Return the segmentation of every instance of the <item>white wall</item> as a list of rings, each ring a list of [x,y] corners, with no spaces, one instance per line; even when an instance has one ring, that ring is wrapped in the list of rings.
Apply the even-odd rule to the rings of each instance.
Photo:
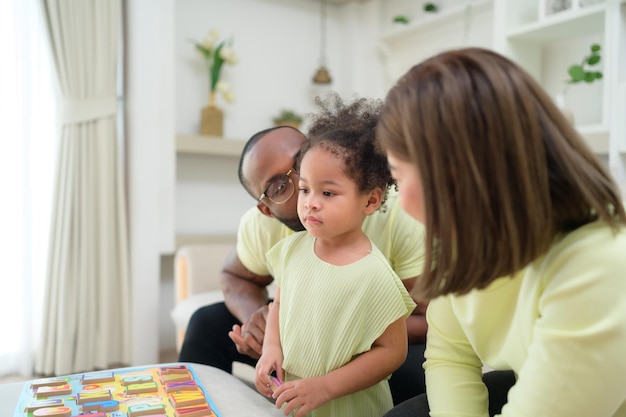
[[[202,39],[209,29],[218,29],[223,36],[234,35],[234,47],[240,58],[238,65],[223,67],[223,78],[230,81],[237,96],[235,104],[218,103],[225,113],[224,140],[246,140],[255,132],[270,126],[272,117],[284,106],[305,113],[314,111],[311,92],[311,79],[319,64],[320,39],[319,3],[310,0],[133,0],[127,3],[130,10],[128,60],[131,66],[129,81],[139,84],[128,88],[131,181],[130,190],[133,277],[135,296],[135,357],[138,363],[154,362],[157,349],[175,347],[174,327],[168,313],[173,305],[171,260],[174,234],[216,234],[235,233],[240,215],[255,202],[241,189],[236,176],[237,158],[190,156],[175,157],[174,142],[176,134],[193,134],[199,131],[200,111],[208,101],[208,77],[202,60],[188,39]],[[376,37],[380,30],[390,28],[389,15],[406,11],[413,18],[424,17],[420,5],[408,0],[372,0],[355,2],[342,6],[328,5],[327,64],[334,81],[333,88],[344,97],[355,95],[383,98],[394,79],[387,77]],[[473,21],[482,44],[490,27],[483,22],[492,16],[476,14]],[[442,6],[459,1],[442,0]],[[410,54],[403,66],[412,64]]]
[[[237,97],[237,102],[230,104],[218,99],[218,104],[224,111],[224,140],[247,140],[253,133],[271,126],[273,116],[286,106],[305,114],[315,110],[311,80],[319,64],[320,44],[320,7],[316,1],[306,0],[176,0],[174,8],[174,34],[175,134],[194,134],[199,132],[200,111],[208,102],[208,75],[203,61],[189,40],[201,40],[210,29],[217,29],[223,38],[234,36],[234,47],[240,58],[236,66],[223,66],[222,77],[230,82]],[[235,234],[240,216],[255,203],[239,184],[236,173],[238,158],[181,155],[176,158],[174,228],[176,234]],[[374,38],[378,30],[378,2],[372,1],[341,6],[327,5],[327,65],[333,79],[333,88],[344,97],[359,96],[383,97],[386,88]],[[166,312],[174,306],[170,254],[163,252],[160,274],[159,343],[161,349],[173,349],[175,342],[174,327]]]
[[[132,359],[134,365],[156,363],[158,358],[160,325],[158,320],[160,309],[160,281],[159,254],[173,251],[174,244],[174,140],[174,60],[172,36],[173,28],[174,0],[133,0],[126,3],[126,21],[126,133],[128,157],[128,189],[131,269]]]
[[[175,59],[176,79],[176,133],[191,134],[199,132],[200,111],[208,102],[208,77],[204,63],[189,40],[194,39],[201,40],[210,29],[218,29],[223,38],[234,36],[234,47],[241,59],[236,66],[223,65],[222,78],[230,81],[238,98],[235,103],[218,102],[225,114],[224,138],[246,140],[255,132],[271,126],[271,119],[281,108],[288,107],[304,113],[316,110],[312,98],[311,79],[319,64],[320,22],[320,9],[318,3],[310,0],[233,0],[216,5],[217,1],[193,0],[177,0],[176,5]],[[255,202],[240,188],[236,173],[237,158],[223,158],[184,155],[177,158],[176,217],[176,232],[184,234],[214,234],[235,233],[241,214]],[[380,96],[384,91],[380,68],[371,35],[364,36],[363,23],[375,19],[376,2],[338,7],[329,5],[327,9],[327,60],[335,89],[346,97],[354,94]],[[354,62],[366,62],[370,65],[353,65]]]
[[[218,29],[223,38],[234,36],[234,47],[240,58],[236,66],[223,65],[222,78],[231,82],[238,101],[232,104],[219,103],[225,113],[224,137],[246,139],[253,133],[271,125],[271,119],[282,107],[289,107],[304,113],[315,110],[311,97],[311,78],[319,65],[320,43],[320,8],[318,2],[307,0],[231,0],[227,1],[177,0],[176,5],[175,60],[176,70],[176,129],[178,133],[195,133],[199,131],[200,109],[208,103],[208,77],[204,63],[195,50],[189,39],[201,40],[210,29]],[[376,79],[380,73],[372,72],[371,68],[355,65],[368,48],[373,51],[373,44],[368,37],[355,38],[352,34],[367,33],[368,22],[376,17],[369,9],[375,8],[375,1],[338,6],[327,5],[327,63],[336,88],[342,95],[363,94],[383,94],[383,90],[372,91],[371,85],[380,86]],[[354,74],[369,74],[368,80]],[[373,58],[368,61],[376,66]]]

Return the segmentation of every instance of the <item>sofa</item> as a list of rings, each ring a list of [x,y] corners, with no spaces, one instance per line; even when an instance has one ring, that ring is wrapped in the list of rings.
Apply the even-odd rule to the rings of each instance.
[[[219,276],[223,263],[230,251],[234,249],[235,236],[218,236],[201,243],[183,244],[176,252],[174,260],[174,282],[175,304],[170,314],[176,329],[177,349],[179,353],[183,341],[188,322],[194,312],[200,307],[223,301],[223,295],[220,287]],[[254,382],[254,370],[251,366],[240,363],[233,363],[233,374],[249,384]]]

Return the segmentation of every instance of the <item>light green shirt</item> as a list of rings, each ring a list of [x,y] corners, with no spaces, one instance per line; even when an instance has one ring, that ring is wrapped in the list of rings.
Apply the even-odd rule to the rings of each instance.
[[[543,416],[550,417],[626,417],[626,229],[615,236],[604,223],[597,222],[573,231],[554,244],[548,253],[511,278],[498,279],[485,289],[473,291],[463,296],[444,296],[431,301],[427,310],[428,330],[425,368],[427,392],[432,417],[487,416],[487,393],[481,381],[481,364],[499,370],[513,370],[518,378],[502,411],[502,417]]]
[[[324,375],[347,364],[357,356],[370,350],[373,343],[395,320],[408,317],[416,306],[402,283],[380,251],[373,245],[368,255],[348,265],[336,266],[323,261],[316,256],[314,250],[315,239],[307,232],[300,232],[281,241],[269,251],[267,256],[270,270],[281,290],[279,317],[280,338],[284,359],[285,381]],[[312,417],[354,416],[363,417],[379,417],[392,408],[393,402],[387,381],[383,380],[366,389],[332,400],[308,415]]]
[[[400,206],[397,192],[390,190],[386,205],[386,211],[378,210],[366,218],[362,229],[389,261],[394,270],[401,279],[406,279],[418,276],[422,273],[424,253],[424,226],[405,213]],[[266,253],[278,242],[294,232],[275,219],[264,215],[254,206],[244,214],[240,222],[236,249],[239,259],[248,270],[258,275],[263,276],[269,275],[266,258]]]

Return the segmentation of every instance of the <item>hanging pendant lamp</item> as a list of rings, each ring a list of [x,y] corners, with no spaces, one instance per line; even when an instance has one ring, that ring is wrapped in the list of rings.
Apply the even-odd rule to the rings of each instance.
[[[326,0],[320,0],[320,67],[316,71],[313,77],[313,83],[316,85],[328,85],[332,83],[332,79],[328,70],[326,67],[326,57],[325,53],[326,45]]]

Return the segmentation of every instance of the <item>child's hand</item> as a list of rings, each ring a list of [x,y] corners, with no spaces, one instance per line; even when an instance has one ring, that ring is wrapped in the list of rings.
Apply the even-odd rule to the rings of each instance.
[[[274,376],[270,376],[270,388],[272,392],[272,393],[276,391],[281,384],[282,386],[282,380]]]
[[[282,359],[283,361],[282,350],[279,348],[273,348],[266,346],[263,353],[259,359],[256,366],[255,385],[258,391],[262,394],[268,397],[272,397],[272,385],[273,381],[269,378],[272,372],[276,372],[278,379],[282,381],[284,378],[284,371],[282,368]]]
[[[332,399],[330,394],[327,390],[323,377],[314,377],[292,381],[285,382],[276,389],[272,397],[276,399],[275,407],[280,408],[284,405],[283,414],[288,415],[295,411],[294,417],[301,417],[325,404]]]

